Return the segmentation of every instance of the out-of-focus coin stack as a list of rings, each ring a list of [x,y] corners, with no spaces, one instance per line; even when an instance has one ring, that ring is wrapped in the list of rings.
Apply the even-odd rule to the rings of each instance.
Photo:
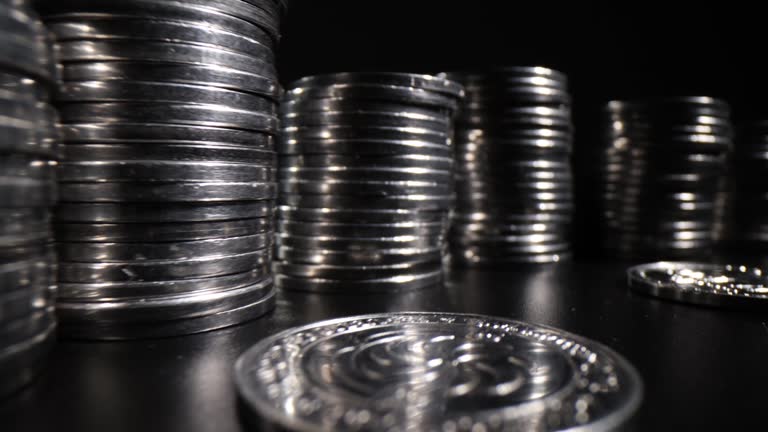
[[[569,232],[573,209],[572,178],[570,160],[572,143],[571,100],[567,88],[567,78],[561,73],[544,67],[510,67],[483,73],[458,73],[450,75],[465,85],[466,95],[456,122],[455,142],[457,203],[450,233],[451,257],[453,263],[460,265],[483,266],[510,263],[539,263],[558,262],[570,256]]]
[[[57,100],[62,120],[63,158],[59,180],[61,203],[55,217],[55,232],[60,260],[58,311],[63,330],[76,337],[113,338],[157,336],[197,332],[230,325],[259,316],[273,307],[274,295],[271,271],[274,201],[276,194],[276,157],[273,144],[278,128],[277,105],[280,91],[274,63],[280,12],[278,3],[271,0],[192,0],[176,1],[134,0],[99,2],[74,0],[45,2],[42,8],[45,22],[54,34],[63,69]]]
[[[628,258],[656,257],[665,259],[698,256],[711,253],[721,211],[724,174],[729,150],[732,145],[732,130],[729,118],[729,107],[725,102],[707,97],[679,97],[626,102],[613,101],[608,104],[606,114],[607,144],[602,165],[603,173],[604,220],[603,247],[612,254]]]
[[[280,215],[276,269],[278,286],[292,290],[360,292],[419,288],[439,283],[442,279],[441,262],[445,252],[445,235],[453,199],[452,116],[463,92],[460,85],[441,76],[389,73],[341,74],[307,77],[296,81],[286,93],[282,106],[282,136],[280,144]]]
[[[759,120],[745,123],[738,128],[734,149],[729,165],[727,195],[727,209],[724,224],[724,239],[727,246],[742,253],[757,253],[764,256],[768,249],[768,188],[763,183],[762,175],[768,174],[768,120]]]
[[[56,171],[57,146],[56,114],[49,102],[50,91],[53,87],[55,71],[50,42],[41,22],[24,1],[0,2],[0,371],[0,396],[11,393],[29,381],[40,367],[54,337],[56,324],[54,312],[55,276],[55,261],[50,224],[51,210],[56,198]]]

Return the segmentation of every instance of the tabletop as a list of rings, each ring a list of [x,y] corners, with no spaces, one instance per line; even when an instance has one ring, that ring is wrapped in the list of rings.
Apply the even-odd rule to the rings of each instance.
[[[387,295],[328,295],[281,292],[275,311],[261,319],[235,327],[195,335],[162,339],[110,342],[59,340],[42,375],[24,390],[0,402],[0,430],[24,432],[62,430],[111,432],[132,431],[236,432],[245,430],[238,416],[237,398],[231,370],[237,357],[261,338],[287,327],[334,317],[380,312],[405,311],[441,311],[481,313],[554,326],[602,342],[626,357],[640,371],[645,387],[644,401],[635,421],[637,430],[708,429],[747,430],[763,419],[764,400],[756,397],[768,387],[768,314],[691,306],[642,296],[628,291],[625,278],[626,263],[581,262],[535,267],[513,267],[502,271],[452,270],[444,287]]]

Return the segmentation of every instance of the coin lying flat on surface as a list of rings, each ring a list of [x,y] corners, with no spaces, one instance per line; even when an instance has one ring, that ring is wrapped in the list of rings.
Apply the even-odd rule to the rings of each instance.
[[[763,268],[740,265],[716,264],[689,262],[657,262],[632,267],[627,271],[629,284],[634,291],[650,295],[689,303],[713,306],[727,306],[752,308],[768,306],[768,278]]]
[[[264,339],[241,356],[235,366],[236,385],[249,411],[246,418],[291,431],[331,431],[416,430],[420,431],[581,430],[597,431],[612,430],[625,425],[641,402],[642,384],[637,373],[629,363],[607,347],[560,330],[506,319],[475,315],[432,313],[395,313],[358,316],[326,321],[292,329]]]

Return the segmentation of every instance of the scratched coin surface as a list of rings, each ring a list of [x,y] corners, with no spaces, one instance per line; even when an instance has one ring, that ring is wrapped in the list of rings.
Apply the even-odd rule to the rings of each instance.
[[[713,306],[760,308],[768,308],[768,278],[763,268],[743,265],[698,263],[694,262],[657,262],[631,267],[628,271],[629,287],[638,292],[658,297],[690,303]]]
[[[261,421],[283,429],[302,431],[402,431],[496,431],[613,430],[626,424],[638,407],[642,397],[642,383],[635,369],[623,358],[606,347],[583,338],[554,329],[501,318],[462,314],[428,313],[390,313],[342,318],[291,329],[263,340],[240,357],[235,368],[237,387],[246,404]]]

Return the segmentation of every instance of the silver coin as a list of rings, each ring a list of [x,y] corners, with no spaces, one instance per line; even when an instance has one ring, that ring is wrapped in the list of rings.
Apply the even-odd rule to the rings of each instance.
[[[143,202],[147,203],[190,202],[215,202],[270,200],[276,197],[276,184],[269,182],[206,182],[168,183],[134,182],[132,183],[61,183],[59,190],[60,200],[66,202],[87,202],[91,203],[108,202]]]
[[[27,179],[20,177],[4,177],[0,176],[0,202],[3,208],[42,207],[49,207],[55,204],[57,188],[54,180],[43,180]]]
[[[56,223],[55,228],[57,241],[62,242],[161,242],[188,241],[245,236],[270,232],[273,228],[272,218],[251,218],[227,221],[172,223],[130,223],[115,224],[93,223]]]
[[[118,1],[107,4],[99,4],[97,10],[93,10],[94,5],[86,0],[79,0],[75,2],[70,2],[65,5],[44,4],[40,8],[46,22],[50,22],[58,20],[74,20],[90,17],[93,12],[100,15],[150,19],[161,19],[165,21],[184,22],[188,21],[197,22],[205,22],[209,26],[221,28],[242,35],[247,35],[262,41],[266,43],[271,40],[273,44],[277,41],[275,35],[260,26],[224,11],[197,3],[176,1],[170,2],[158,2],[150,0],[132,1]]]
[[[209,126],[216,128],[235,128],[268,133],[277,133],[278,119],[270,113],[239,110],[219,105],[192,104],[172,103],[129,102],[114,103],[104,102],[100,103],[72,103],[60,105],[62,123],[109,123],[113,122],[126,123],[151,123],[167,125]],[[67,130],[63,137],[67,142]]]
[[[231,50],[176,42],[164,42],[144,41],[139,45],[135,41],[121,40],[95,41],[78,40],[57,42],[59,60],[65,64],[76,62],[132,61],[172,63],[198,65],[214,65],[255,74],[276,80],[275,64],[267,59],[257,58]]]
[[[299,221],[309,221],[328,222],[360,224],[377,223],[428,222],[441,222],[447,220],[447,212],[439,210],[435,211],[414,209],[364,209],[360,210],[348,209],[319,209],[280,205],[279,210],[281,218]]]
[[[338,113],[362,115],[370,113],[412,117],[426,119],[440,119],[448,125],[453,111],[446,108],[415,105],[401,102],[368,100],[363,104],[358,100],[341,98],[301,99],[282,99],[280,106],[280,111],[283,117],[288,119],[310,115],[332,115]]]
[[[45,358],[53,346],[56,333],[56,321],[50,323],[49,327],[23,342],[10,346],[3,346],[0,350],[0,396],[9,395],[27,384],[37,375],[44,365]]]
[[[198,279],[204,277],[213,277],[246,272],[263,265],[271,261],[271,249],[263,249],[237,255],[223,256],[198,256],[183,260],[151,261],[105,263],[81,263],[59,262],[59,282],[84,283],[144,281],[164,281],[176,279]]]
[[[23,290],[18,290],[10,293],[6,293],[0,296],[0,323],[4,326],[8,323],[31,316],[40,311],[43,311],[53,304],[53,300],[56,294],[55,286],[49,285],[42,285]]]
[[[59,85],[57,99],[61,103],[102,102],[113,102],[188,103],[226,106],[231,109],[237,110],[276,113],[276,105],[274,101],[259,95],[218,87],[192,84],[140,81],[116,80],[106,81],[68,81]]]
[[[286,262],[321,265],[340,265],[344,266],[377,265],[391,265],[440,261],[444,254],[443,249],[439,247],[428,249],[399,249],[383,250],[385,249],[350,251],[337,251],[325,249],[316,249],[303,247],[295,248],[284,246],[278,246],[276,253],[277,258]]]
[[[65,124],[61,126],[63,141],[70,143],[110,144],[115,143],[129,144],[134,143],[149,144],[153,143],[166,144],[185,144],[190,145],[227,144],[249,146],[254,149],[273,150],[275,137],[269,134],[253,131],[239,130],[212,126],[182,125],[178,124],[115,122],[94,123],[86,121],[78,124]]]
[[[273,201],[260,201],[258,202],[190,203],[158,203],[152,204],[130,203],[61,203],[56,207],[55,218],[56,222],[103,223],[171,223],[217,221],[224,221],[253,218],[272,217],[275,206]]]
[[[342,124],[340,125],[303,126],[284,126],[281,132],[284,139],[288,142],[307,140],[358,140],[372,139],[395,140],[415,140],[438,144],[447,144],[450,136],[450,130],[446,128],[432,129],[428,128],[410,127],[376,126],[367,123],[361,126]]]
[[[447,185],[451,185],[453,180],[451,171],[446,169],[437,169],[417,167],[400,167],[396,166],[380,167],[369,167],[353,165],[345,166],[338,165],[323,167],[283,166],[279,172],[280,181],[285,182],[306,182],[320,185],[332,182],[426,182]]]
[[[360,169],[367,168],[385,168],[389,167],[406,168],[420,168],[449,171],[453,169],[453,159],[448,157],[442,157],[412,153],[384,155],[379,156],[361,155],[327,154],[287,155],[281,155],[280,160],[281,166],[290,168],[306,168],[343,167]]]
[[[60,325],[60,332],[72,338],[89,339],[114,340],[141,338],[155,338],[198,333],[227,327],[258,318],[274,309],[276,292],[273,288],[253,303],[240,305],[230,310],[189,319],[155,321],[136,323],[85,322],[65,322]]]
[[[260,300],[272,289],[273,283],[272,279],[268,277],[252,285],[218,291],[195,292],[171,295],[161,295],[131,299],[127,298],[115,299],[108,301],[74,301],[70,299],[58,299],[56,307],[58,317],[63,322],[79,321],[100,322],[153,322],[167,320],[189,319],[228,311]]]
[[[52,273],[54,268],[55,257],[52,252],[41,251],[37,253],[33,253],[14,259],[6,259],[5,257],[0,265],[0,295],[5,296],[18,291],[24,292],[33,289],[37,287],[53,285]]]
[[[315,99],[335,99],[368,100],[387,102],[394,102],[425,106],[433,106],[454,111],[458,108],[456,97],[411,87],[397,86],[367,83],[345,83],[317,87],[307,86],[293,86],[286,90],[284,97],[288,100],[300,101]]]
[[[327,125],[370,125],[374,127],[396,127],[403,128],[412,127],[425,129],[446,130],[450,127],[450,119],[446,116],[439,116],[401,110],[402,111],[357,111],[350,110],[346,111],[309,111],[287,112],[282,117],[282,126],[287,127],[315,127]]]
[[[51,124],[43,124],[0,117],[0,151],[10,153],[14,153],[30,155],[38,155],[51,158],[56,158],[57,145],[55,125]]]
[[[364,237],[362,238],[431,235],[443,234],[448,225],[442,222],[424,223],[412,222],[408,223],[376,224],[354,224],[340,223],[295,221],[283,218],[278,221],[278,231],[286,233],[290,235],[307,236]]]
[[[135,262],[159,260],[179,260],[203,256],[224,256],[245,253],[269,247],[272,243],[272,233],[264,233],[245,236],[176,242],[131,243],[81,242],[57,242],[56,247],[60,260],[67,262],[81,262],[100,263],[123,262],[128,261]]]
[[[129,160],[117,161],[92,160],[88,161],[66,162],[62,163],[58,173],[59,181],[64,183],[75,182],[139,182],[143,183],[164,182],[276,182],[276,170],[273,164],[266,163],[260,166],[255,163],[230,163],[214,161],[159,161],[147,160],[133,161]]]
[[[435,271],[417,274],[408,273],[396,276],[375,279],[359,280],[348,280],[326,279],[314,277],[310,278],[295,277],[282,274],[275,274],[276,286],[281,289],[296,291],[323,292],[341,292],[350,293],[359,292],[363,293],[370,292],[385,292],[420,289],[438,285],[442,282],[443,274],[441,269]]]
[[[642,398],[642,381],[637,371],[621,356],[603,345],[558,329],[516,321],[479,315],[415,312],[357,316],[325,321],[291,329],[266,338],[244,353],[235,364],[235,381],[240,395],[263,423],[291,430],[459,430],[484,429],[490,431],[529,429],[535,427],[548,431],[584,428],[596,431],[614,430],[627,424],[640,405]],[[288,410],[285,400],[306,400],[307,409]],[[270,373],[279,365],[285,365],[285,373]]]
[[[652,296],[700,305],[730,307],[763,308],[768,300],[768,281],[762,268],[742,265],[730,265],[688,262],[657,262],[633,267],[627,271],[630,287],[635,291]]]
[[[370,251],[379,249],[383,252],[400,249],[417,250],[438,248],[443,243],[443,237],[440,233],[432,236],[421,235],[416,236],[382,237],[342,237],[320,236],[299,236],[281,232],[276,239],[276,243],[281,247],[334,250],[339,251]]]
[[[246,272],[222,276],[199,278],[141,282],[105,282],[83,283],[62,283],[58,284],[57,299],[71,299],[75,301],[103,301],[107,302],[123,298],[134,298],[201,292],[227,290],[252,285],[263,279],[271,274],[271,268],[268,263]]]
[[[414,194],[421,195],[450,195],[452,191],[451,184],[447,182],[421,181],[353,181],[325,180],[321,182],[288,179],[282,178],[279,190],[281,194],[301,194],[306,195],[321,194],[338,194],[358,196],[381,196]]]
[[[452,149],[446,144],[439,144],[417,140],[356,139],[355,139],[353,140],[297,140],[280,142],[278,146],[280,154],[325,154],[390,155],[412,153],[442,157],[452,157]]]
[[[209,26],[204,22],[184,21],[186,22],[140,19],[132,19],[121,16],[105,16],[91,17],[84,16],[67,19],[63,17],[53,21],[48,21],[47,26],[55,35],[57,42],[73,40],[128,40],[140,42],[151,41],[189,43],[207,46],[224,48],[259,58],[274,60],[274,54],[269,43],[213,26]]]
[[[110,144],[67,144],[61,146],[62,159],[69,163],[91,161],[163,161],[239,163],[262,167],[277,167],[276,152],[238,145],[214,144],[171,144],[147,142],[146,143]]]
[[[338,73],[308,76],[292,82],[290,87],[321,87],[339,84],[376,84],[389,86],[415,88],[442,93],[458,98],[463,96],[463,89],[461,84],[445,77],[445,75],[426,75],[403,73],[388,73],[376,72],[372,73],[359,72],[355,73]]]
[[[459,232],[451,234],[451,241],[458,244],[475,245],[480,245],[489,247],[496,246],[507,248],[512,246],[533,247],[547,249],[551,247],[560,247],[559,243],[564,241],[564,235],[557,233],[541,233],[506,235],[502,234],[490,235],[471,232]]]
[[[275,261],[273,265],[276,274],[299,278],[314,278],[338,280],[338,281],[365,282],[372,279],[381,279],[403,277],[413,274],[419,274],[441,269],[443,263],[439,260],[433,261],[410,262],[401,264],[379,265],[348,265],[300,264],[288,262]]]
[[[53,313],[53,305],[49,305],[47,309],[45,308],[11,321],[4,322],[0,328],[0,346],[11,346],[16,345],[33,338],[47,330],[56,319]]]
[[[461,82],[488,79],[502,78],[504,79],[520,77],[540,77],[564,83],[568,81],[567,75],[562,72],[550,68],[539,66],[506,66],[494,68],[480,72],[465,71],[463,72],[452,72],[445,74],[450,78]]]
[[[361,196],[321,195],[293,195],[281,194],[279,198],[281,205],[314,208],[375,209],[413,209],[430,210],[451,209],[453,202],[453,195],[390,195],[374,199],[366,199]],[[63,190],[60,196],[65,197]]]
[[[40,158],[16,154],[0,155],[0,175],[5,179],[9,179],[18,178],[18,180],[42,180],[55,179],[57,162]]]
[[[35,39],[18,35],[11,35],[4,31],[0,36],[2,37],[4,42],[0,47],[0,66],[4,69],[17,71],[47,82],[53,82],[54,78],[51,68],[51,58],[43,40],[42,35]]]
[[[507,254],[495,252],[489,253],[481,253],[471,250],[460,250],[450,254],[451,263],[458,266],[486,267],[496,267],[501,265],[524,264],[553,264],[570,261],[572,258],[572,251],[566,250],[554,253],[547,253],[535,254],[531,253],[523,254]]]
[[[280,93],[279,83],[266,77],[238,70],[217,66],[130,62],[85,62],[68,64],[62,71],[63,81],[104,81],[108,82],[112,80],[167,82],[209,86],[234,90],[261,95],[277,100]]]

